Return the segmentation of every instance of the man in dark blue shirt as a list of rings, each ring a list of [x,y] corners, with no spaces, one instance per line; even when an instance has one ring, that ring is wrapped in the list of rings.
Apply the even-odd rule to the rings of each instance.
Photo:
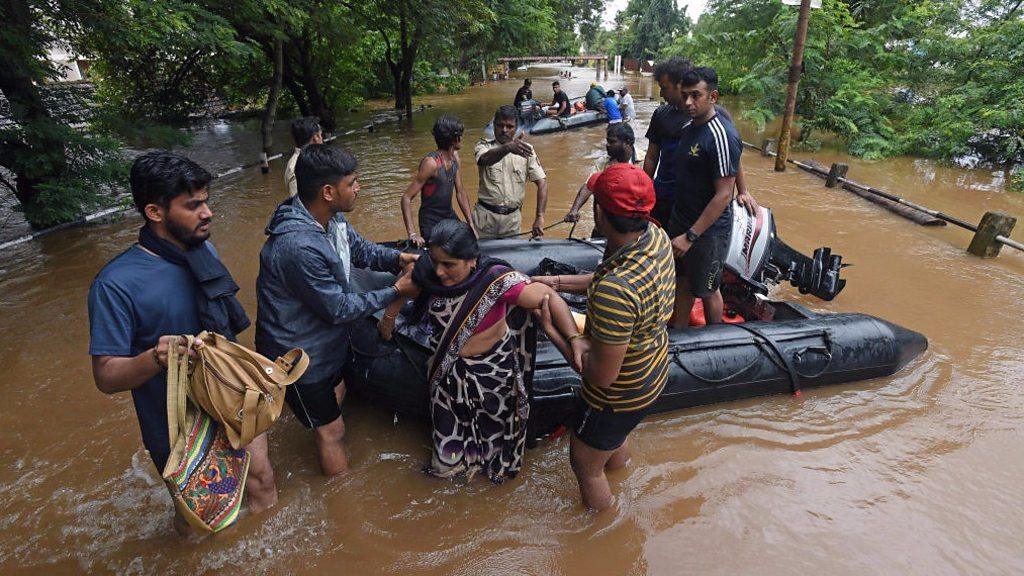
[[[652,115],[647,133],[648,147],[643,166],[644,170],[654,181],[657,198],[657,203],[651,215],[663,226],[667,225],[671,215],[676,191],[676,172],[673,160],[682,127],[690,120],[680,86],[683,75],[693,69],[691,62],[686,58],[674,57],[656,65],[653,76],[660,86],[660,95],[667,102],[658,107]],[[742,164],[736,178],[737,202],[746,207],[751,214],[755,213],[757,204],[753,197],[747,192]],[[715,103],[715,110],[725,119],[731,122],[732,118],[724,107]]]
[[[169,346],[178,346],[181,354],[187,353],[179,341],[179,335],[200,333],[208,320],[199,304],[200,287],[191,261],[212,261],[219,265],[214,249],[207,240],[213,215],[207,204],[209,183],[213,178],[206,170],[183,156],[159,150],[138,157],[132,166],[130,184],[134,204],[146,220],[139,241],[106,265],[93,281],[88,298],[90,322],[90,352],[95,383],[99,390],[108,394],[131,391],[144,445],[161,475],[170,453],[167,416],[166,378],[167,356]],[[245,494],[251,510],[258,511],[276,504],[277,494],[264,433],[248,446],[251,460]],[[176,514],[175,527],[182,531],[186,523]],[[248,322],[242,310],[242,320],[234,326],[244,329]],[[173,253],[181,254],[185,262],[169,256]]]
[[[716,111],[718,77],[712,68],[696,68],[683,75],[680,86],[690,120],[682,127],[674,156],[676,175],[676,191],[673,209],[667,228],[677,260],[677,291],[672,326],[679,328],[687,326],[691,309],[696,298],[702,298],[707,323],[721,322],[723,303],[719,287],[732,227],[731,201],[742,153],[742,142],[735,126]]]

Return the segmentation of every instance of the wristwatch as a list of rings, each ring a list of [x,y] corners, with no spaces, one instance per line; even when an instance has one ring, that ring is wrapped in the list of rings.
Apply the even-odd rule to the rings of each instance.
[[[694,243],[699,239],[700,235],[695,232],[691,227],[685,233],[686,238],[692,243]]]

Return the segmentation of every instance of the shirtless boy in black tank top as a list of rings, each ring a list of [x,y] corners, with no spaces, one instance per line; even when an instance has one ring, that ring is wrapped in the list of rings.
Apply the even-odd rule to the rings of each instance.
[[[443,115],[435,122],[432,132],[438,148],[423,158],[413,179],[401,197],[401,210],[409,239],[419,247],[424,245],[434,225],[445,218],[457,219],[452,206],[452,195],[454,191],[460,210],[474,233],[478,237],[470,215],[471,208],[468,197],[462,185],[459,163],[458,151],[461,147],[464,125],[458,118]],[[412,213],[412,200],[422,192],[422,197],[418,215],[418,222],[414,223]]]

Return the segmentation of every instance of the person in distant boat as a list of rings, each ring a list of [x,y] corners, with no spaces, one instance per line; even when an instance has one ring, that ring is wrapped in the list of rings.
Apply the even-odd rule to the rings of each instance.
[[[629,163],[635,154],[634,150],[635,138],[633,130],[629,125],[622,123],[608,125],[606,137],[606,151],[607,155],[598,160],[594,167],[592,174],[600,173],[610,166],[619,163]],[[588,186],[590,177],[588,181],[581,186],[568,212],[563,219],[564,222],[577,222],[579,218],[579,211],[594,192]]]
[[[608,90],[606,96],[603,102],[604,108],[607,115],[609,124],[616,124],[622,122],[622,117],[617,100],[615,98],[615,90]]]
[[[291,124],[290,129],[293,140],[295,144],[295,148],[285,167],[284,177],[289,197],[294,197],[297,192],[295,176],[295,166],[302,147],[312,143],[319,144],[323,143],[323,134],[317,117],[313,116],[295,118]]]
[[[325,476],[348,471],[348,460],[345,448],[345,428],[340,405],[345,389],[341,376],[347,361],[351,322],[367,317],[391,303],[398,296],[411,294],[412,284],[408,273],[399,276],[394,285],[368,292],[353,292],[352,268],[360,268],[397,273],[419,257],[370,242],[358,234],[343,214],[354,210],[359,190],[356,158],[341,149],[322,144],[311,144],[303,148],[296,165],[298,194],[278,205],[266,228],[267,239],[260,253],[257,281],[257,315],[255,341],[257,351],[273,359],[293,348],[303,348],[311,359],[304,375],[286,390],[285,401],[304,428],[312,429],[320,469]]]
[[[518,123],[518,112],[513,106],[502,106],[497,109],[493,120],[494,139],[481,139],[477,144],[474,151],[479,173],[478,199],[473,211],[473,224],[480,238],[498,238],[519,235],[522,222],[521,211],[526,192],[527,182],[534,182],[537,187],[536,217],[531,228],[534,236],[542,236],[547,198],[547,188],[546,175],[532,146],[524,141],[522,132],[517,135]]]
[[[518,108],[524,101],[530,100],[533,98],[531,86],[532,82],[530,78],[526,78],[522,86],[517,91],[515,96],[513,105]]]
[[[630,457],[627,437],[642,420],[665,387],[669,371],[667,321],[671,315],[674,289],[671,245],[665,231],[648,220],[656,199],[652,181],[639,167],[627,162],[617,162],[590,178],[587,187],[594,191],[596,225],[607,241],[603,259],[591,275],[533,277],[535,281],[544,283],[561,292],[587,294],[587,313],[584,335],[567,343],[552,336],[548,311],[542,307],[539,320],[552,342],[582,375],[583,384],[571,418],[570,461],[585,506],[600,510],[610,507],[614,498],[605,472],[626,466]]]
[[[461,147],[464,125],[459,119],[449,116],[441,116],[435,123],[432,130],[437,149],[423,158],[413,179],[402,196],[400,204],[409,239],[418,247],[422,247],[433,226],[442,219],[457,219],[452,207],[453,192],[463,215],[473,227],[470,202],[462,184],[458,151]],[[414,226],[411,203],[418,194],[423,195],[418,213],[418,232]],[[473,228],[476,237],[478,232]]]
[[[554,117],[566,117],[570,116],[572,112],[572,108],[568,97],[561,88],[559,82],[555,80],[552,85],[554,96],[552,103],[548,105],[546,115]]]
[[[661,97],[667,102],[658,107],[652,115],[646,135],[648,145],[643,164],[644,171],[654,179],[658,202],[651,216],[666,226],[671,216],[676,192],[676,172],[674,160],[681,129],[690,119],[680,85],[683,75],[694,68],[687,58],[674,57],[660,63],[654,68],[653,77],[659,84]],[[741,162],[736,177],[736,201],[752,215],[756,213],[758,203],[747,190]],[[732,121],[727,109],[716,103],[715,110],[724,120]]]
[[[623,122],[628,123],[632,122],[636,118],[636,113],[633,98],[628,91],[628,87],[624,86],[620,90],[619,107],[623,117]]]
[[[605,94],[604,88],[595,82],[596,83],[591,83],[590,88],[584,96],[586,110],[587,109],[599,111],[603,111]]]
[[[481,472],[496,484],[515,477],[521,468],[526,436],[536,334],[530,310],[538,310],[546,303],[550,312],[549,337],[563,341],[580,336],[567,304],[547,285],[532,282],[503,261],[482,255],[472,230],[464,223],[454,219],[440,221],[432,230],[427,251],[413,268],[413,281],[416,287],[415,304],[407,321],[424,325],[433,352],[427,371],[430,391],[433,449],[428,473],[442,477]],[[393,302],[385,311],[378,325],[381,335],[390,341],[404,298]]]
[[[193,350],[186,350],[179,336],[199,334],[203,329],[216,332],[232,340],[249,325],[249,320],[235,295],[239,289],[208,240],[213,213],[207,205],[212,174],[184,156],[159,149],[135,158],[129,180],[133,203],[144,219],[138,242],[113,259],[98,273],[89,290],[88,306],[93,379],[98,390],[110,395],[130,390],[145,449],[161,476],[171,452],[167,416],[167,364],[169,347],[177,347],[179,354],[195,355]],[[245,494],[250,510],[257,512],[277,503],[277,491],[265,433],[254,439],[246,449],[251,455]],[[188,523],[176,512],[174,526],[181,534],[189,533]]]

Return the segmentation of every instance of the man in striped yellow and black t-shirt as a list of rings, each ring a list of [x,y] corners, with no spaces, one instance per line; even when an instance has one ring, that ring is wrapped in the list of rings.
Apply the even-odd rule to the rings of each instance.
[[[639,412],[653,403],[664,386],[668,372],[666,325],[671,315],[674,295],[674,267],[671,258],[671,246],[667,235],[657,226],[648,226],[635,242],[623,247],[600,263],[587,290],[588,307],[585,334],[589,339],[611,346],[625,346],[625,354],[615,380],[607,387],[602,387],[587,379],[583,382],[582,397],[588,406],[598,410],[609,408],[616,412]]]
[[[561,291],[580,292],[585,287],[588,298],[587,326],[583,335],[572,337],[569,343],[554,342],[569,356],[583,377],[583,390],[574,413],[570,458],[585,503],[592,508],[602,509],[612,505],[612,497],[605,470],[623,467],[630,457],[626,437],[642,419],[665,385],[668,369],[666,325],[672,313],[675,279],[670,240],[661,228],[647,222],[655,201],[653,183],[642,169],[623,161],[593,176],[587,186],[596,198],[595,220],[598,228],[608,239],[605,258],[591,277],[535,277]],[[609,146],[610,156],[622,152]]]

